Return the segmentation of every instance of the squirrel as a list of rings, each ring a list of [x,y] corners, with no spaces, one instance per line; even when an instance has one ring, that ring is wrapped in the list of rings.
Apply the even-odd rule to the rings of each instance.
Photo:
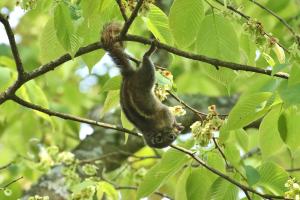
[[[155,76],[155,68],[153,63],[150,58],[150,57],[156,49],[154,41],[152,43],[150,48],[143,56],[143,58],[139,68],[135,70],[130,63],[126,53],[124,52],[124,48],[122,42],[116,42],[118,36],[121,31],[121,24],[113,22],[104,26],[101,37],[101,41],[103,46],[103,49],[107,51],[112,58],[114,62],[120,69],[122,77],[122,81],[120,93],[120,103],[123,111],[130,122],[142,133],[147,145],[156,148],[163,148],[168,146],[175,140],[177,136],[184,128],[181,124],[177,123],[175,117],[171,112],[167,106],[162,103],[154,94]]]

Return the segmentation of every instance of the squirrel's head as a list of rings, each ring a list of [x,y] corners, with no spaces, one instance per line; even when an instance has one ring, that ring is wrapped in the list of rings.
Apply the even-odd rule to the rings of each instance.
[[[163,148],[169,146],[176,139],[178,135],[184,128],[184,127],[179,124],[175,122],[171,127],[163,127],[163,128],[159,130],[155,130],[146,132],[143,132],[144,137],[146,142],[150,147],[159,148]]]

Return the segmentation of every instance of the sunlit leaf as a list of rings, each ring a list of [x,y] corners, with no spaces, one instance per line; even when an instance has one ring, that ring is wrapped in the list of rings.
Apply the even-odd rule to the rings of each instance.
[[[172,33],[175,39],[177,44],[181,47],[187,47],[192,44],[195,40],[196,37],[199,30],[202,31],[200,27],[199,27],[204,16],[204,7],[202,1],[196,0],[175,0],[172,5],[169,16],[169,22]]]

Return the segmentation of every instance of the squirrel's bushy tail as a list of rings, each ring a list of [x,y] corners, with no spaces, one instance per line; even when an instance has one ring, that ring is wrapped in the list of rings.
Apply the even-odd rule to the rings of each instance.
[[[109,52],[110,55],[115,63],[121,70],[122,75],[125,76],[130,74],[134,72],[134,70],[130,64],[126,54],[125,54],[123,46],[121,42],[115,42],[116,38],[119,34],[121,30],[121,24],[114,22],[113,22],[104,26],[101,37],[101,41],[105,50]]]

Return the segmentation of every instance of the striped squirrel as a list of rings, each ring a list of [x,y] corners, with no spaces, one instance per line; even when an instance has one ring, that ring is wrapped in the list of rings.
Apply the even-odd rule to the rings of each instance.
[[[172,114],[167,106],[161,103],[154,93],[155,77],[155,70],[154,65],[150,59],[150,57],[155,50],[154,41],[151,45],[150,49],[144,54],[142,62],[137,70],[132,67],[125,52],[124,53],[123,43],[115,41],[121,30],[121,25],[115,22],[104,25],[101,40],[104,49],[108,51],[114,62],[120,69],[122,77],[123,77],[120,94],[120,101],[122,109],[129,121],[135,125],[137,129],[139,129],[143,135],[146,142],[150,147],[163,148],[171,144],[175,140],[177,135],[182,131],[184,127],[177,123],[174,115]]]

